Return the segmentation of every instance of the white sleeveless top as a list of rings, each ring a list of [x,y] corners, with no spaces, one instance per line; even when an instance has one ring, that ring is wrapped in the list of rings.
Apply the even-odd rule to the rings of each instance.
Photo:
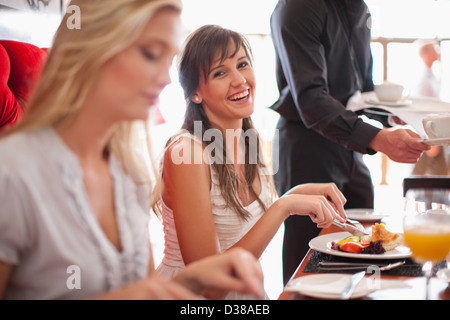
[[[210,165],[211,179],[211,183],[210,196],[212,208],[212,212],[218,237],[220,252],[224,252],[240,240],[254,225],[261,217],[264,213],[264,210],[256,200],[244,207],[250,214],[247,220],[242,219],[233,209],[227,205],[221,193],[219,182],[218,174]],[[185,267],[181,254],[174,222],[173,211],[161,199],[162,207],[162,215],[165,238],[165,246],[163,259],[157,270],[161,275],[168,278],[172,277],[178,272]],[[260,169],[261,192],[259,197],[267,208],[272,204],[272,197],[266,180],[262,177],[263,173]],[[227,295],[225,299],[254,299],[254,296],[232,292]],[[186,131],[182,131],[173,137],[187,137],[197,142],[201,143],[198,138],[192,135]]]

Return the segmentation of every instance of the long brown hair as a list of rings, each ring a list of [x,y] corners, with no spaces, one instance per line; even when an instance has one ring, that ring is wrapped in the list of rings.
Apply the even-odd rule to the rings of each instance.
[[[199,85],[202,76],[206,82],[209,71],[218,55],[221,62],[235,55],[242,47],[250,61],[253,61],[250,44],[244,36],[236,32],[214,25],[207,25],[198,29],[189,36],[181,53],[178,66],[180,83],[183,88],[187,107],[182,128],[188,131],[193,135],[201,133],[194,130],[194,123],[199,120],[202,124],[201,136],[198,137],[205,147],[215,144],[212,149],[220,152],[223,159],[228,159],[225,146],[225,134],[220,145],[217,141],[205,142],[202,138],[206,130],[214,128],[214,124],[210,122],[201,104],[194,103],[191,99]],[[234,166],[227,161],[214,162],[210,164],[218,174],[221,192],[227,204],[233,208],[242,218],[247,219],[250,214],[243,206],[239,198],[237,191],[241,185],[254,196],[264,211],[267,209],[252,187],[253,182],[259,173],[259,168],[265,168],[261,150],[261,140],[254,126],[251,117],[243,118],[242,132],[246,134],[244,139],[245,151],[245,181],[240,181],[234,170]],[[253,155],[249,154],[251,141],[257,141],[257,154],[256,161],[248,161]],[[230,41],[234,43],[234,52],[230,52]],[[272,183],[268,175],[263,175]]]

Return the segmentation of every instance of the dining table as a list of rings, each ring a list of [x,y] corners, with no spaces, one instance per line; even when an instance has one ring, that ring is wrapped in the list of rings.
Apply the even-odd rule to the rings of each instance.
[[[372,260],[350,257],[335,255],[328,250],[319,250],[311,248],[300,263],[297,269],[279,296],[277,300],[301,300],[324,299],[339,299],[339,297],[331,295],[330,297],[319,294],[310,294],[305,288],[312,285],[306,280],[315,279],[320,287],[327,285],[332,286],[331,281],[339,280],[339,277],[346,277],[346,282],[351,275],[364,270],[339,270],[328,271],[326,267],[322,268],[320,263],[325,261],[329,262],[372,263],[376,266],[380,264],[387,264],[402,261],[402,266],[386,271],[371,272],[368,267],[364,280],[373,282],[378,281],[379,286],[359,296],[353,297],[350,299],[373,300],[425,300],[426,280],[422,272],[422,267],[409,256],[405,258],[384,260],[380,259]],[[429,292],[429,300],[450,300],[450,283],[436,276],[439,270],[446,271],[450,264],[449,257],[435,267],[433,276],[430,281]],[[333,225],[320,231],[319,237],[332,239],[334,234],[338,237],[344,231],[337,226]],[[397,230],[401,223],[401,217],[395,217],[386,223],[386,229],[393,225],[393,230]],[[374,224],[371,220],[360,222],[368,232]],[[302,288],[305,283],[306,287]]]

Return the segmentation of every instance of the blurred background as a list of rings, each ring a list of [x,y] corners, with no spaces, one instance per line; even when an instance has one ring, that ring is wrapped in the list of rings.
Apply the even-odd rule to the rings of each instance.
[[[441,99],[450,101],[450,20],[447,15],[450,11],[450,0],[365,0],[373,17],[368,24],[372,31],[372,50],[374,62],[373,78],[375,83],[380,83],[386,80],[402,84],[408,91],[413,92],[421,73],[423,65],[418,53],[417,40],[428,40],[433,39],[437,41],[441,59],[433,64],[432,71],[441,82]],[[246,34],[251,43],[254,55],[257,84],[256,104],[253,119],[265,142],[268,155],[278,115],[267,108],[278,98],[275,77],[275,59],[270,33],[270,15],[278,0],[184,0],[183,20],[186,30],[186,34],[205,24],[217,24]],[[0,0],[0,39],[8,39],[28,42],[41,47],[51,47],[51,41],[69,0]],[[168,137],[180,127],[184,115],[185,105],[182,91],[178,83],[175,65],[171,70],[172,82],[162,94],[159,108],[154,108],[152,131],[153,145],[155,155],[159,154]],[[392,200],[401,198],[401,185],[403,178],[412,172],[412,165],[394,163],[380,154],[363,157],[371,170],[375,191],[375,210],[401,210],[402,203],[376,200],[387,195],[392,195]],[[281,246],[283,226],[264,254],[262,261],[266,274],[266,287],[270,298],[276,299],[282,290],[281,271]],[[161,258],[163,249],[163,235],[159,221],[154,220],[151,229],[151,236],[155,246],[155,256],[157,260]],[[372,122],[376,127],[381,124]]]

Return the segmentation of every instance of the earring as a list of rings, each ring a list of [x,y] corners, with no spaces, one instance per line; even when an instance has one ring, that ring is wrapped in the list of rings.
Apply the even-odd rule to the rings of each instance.
[[[201,101],[200,97],[196,96],[195,95],[192,99],[193,102],[197,104],[199,104]]]

